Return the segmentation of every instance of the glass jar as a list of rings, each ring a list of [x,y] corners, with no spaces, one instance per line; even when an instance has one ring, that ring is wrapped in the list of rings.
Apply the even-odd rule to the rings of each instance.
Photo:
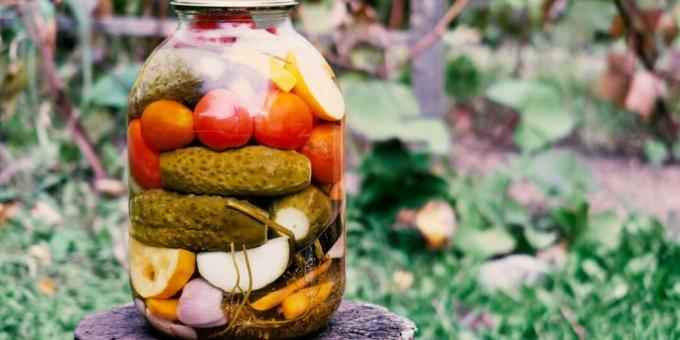
[[[310,43],[294,30],[289,14],[296,2],[288,0],[180,0],[173,2],[181,21],[178,29],[151,54],[140,71],[129,97],[128,142],[130,182],[130,262],[131,284],[136,305],[151,325],[162,333],[183,338],[288,338],[304,335],[319,329],[340,305],[344,287],[344,229],[343,144],[345,105],[332,69]]]

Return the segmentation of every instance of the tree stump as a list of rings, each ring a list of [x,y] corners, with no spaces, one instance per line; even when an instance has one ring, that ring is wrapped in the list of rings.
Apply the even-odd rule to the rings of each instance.
[[[385,339],[402,339],[409,340],[414,338],[416,327],[413,322],[403,317],[391,313],[385,308],[375,305],[344,301],[338,311],[331,317],[326,326],[306,339],[332,340]],[[165,338],[149,326],[133,304],[128,304],[88,316],[79,323],[75,331],[75,340],[111,340],[115,339],[128,340],[151,340]]]

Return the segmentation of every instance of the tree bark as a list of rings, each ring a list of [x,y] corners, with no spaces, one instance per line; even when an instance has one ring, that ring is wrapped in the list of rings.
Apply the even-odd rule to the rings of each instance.
[[[427,117],[441,118],[445,115],[444,67],[444,46],[441,37],[437,37],[436,41],[431,42],[427,47],[415,56],[412,61],[412,85],[421,107],[423,114]],[[412,35],[416,43],[436,29],[438,23],[444,14],[446,2],[442,0],[419,0],[410,2],[411,8],[411,17]]]
[[[326,326],[306,339],[329,340],[367,340],[400,339],[409,340],[414,338],[416,327],[412,321],[391,313],[387,309],[375,305],[344,301],[337,312],[331,317]],[[88,316],[80,322],[75,331],[75,340],[111,340],[115,339],[136,340],[151,340],[164,338],[160,334],[154,331],[139,314],[134,304],[129,304]]]

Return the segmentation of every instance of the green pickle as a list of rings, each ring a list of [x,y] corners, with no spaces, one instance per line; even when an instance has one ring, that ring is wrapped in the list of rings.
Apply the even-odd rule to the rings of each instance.
[[[131,236],[149,245],[168,248],[182,248],[193,251],[227,250],[233,242],[239,248],[243,245],[250,248],[263,244],[267,239],[267,226],[245,213],[231,207],[230,203],[239,200],[215,196],[185,195],[157,189],[140,193],[133,197],[130,205],[131,225]],[[249,205],[256,213],[267,215],[264,211],[241,200],[240,204]]]
[[[163,49],[156,52],[156,56],[148,60],[143,66],[138,77],[132,87],[129,102],[129,117],[134,118],[139,117],[146,106],[156,100],[167,99],[177,101],[189,106],[195,105],[202,95],[202,89],[204,81],[192,68],[191,59],[207,54],[199,50],[185,49]]]
[[[343,152],[345,104],[332,69],[310,43],[296,32],[289,15],[296,0],[261,0],[255,9],[247,2],[195,0],[177,0],[172,3],[178,11],[179,28],[151,54],[135,80],[128,101],[128,149],[130,244],[130,284],[135,306],[153,328],[170,337],[189,339],[286,339],[303,337],[320,329],[341,304],[345,282],[345,198],[343,186]]]
[[[274,196],[287,194],[302,190],[310,184],[311,176],[311,168],[310,161],[303,155],[294,151],[284,151],[262,146],[249,146],[238,149],[218,152],[202,147],[192,147],[180,149],[162,154],[160,160],[163,187],[180,192],[199,194],[233,196]]]
[[[294,230],[298,247],[304,246],[318,238],[319,234],[328,226],[331,221],[332,215],[332,203],[329,197],[323,192],[315,186],[311,186],[300,192],[286,196],[274,202],[270,210],[272,217],[275,221],[283,226]]]

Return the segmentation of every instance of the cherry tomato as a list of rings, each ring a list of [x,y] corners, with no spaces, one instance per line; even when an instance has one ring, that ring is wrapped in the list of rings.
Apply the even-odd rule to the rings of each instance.
[[[205,30],[213,30],[221,28],[227,25],[235,26],[244,25],[244,24],[251,28],[255,28],[255,23],[252,17],[249,13],[227,13],[223,14],[205,14],[197,15],[196,19],[192,21],[190,25],[191,29],[196,31]]]
[[[255,126],[255,139],[260,143],[272,147],[280,149],[297,149],[302,146],[309,137],[313,127],[313,116],[307,104],[298,96],[292,93],[276,92],[267,99],[264,108],[260,114],[256,119]]]
[[[344,162],[342,150],[343,140],[343,130],[341,125],[327,123],[318,125],[312,130],[311,136],[300,150],[301,153],[305,155],[310,159],[312,167],[312,178],[319,184],[333,184],[338,182],[342,177],[344,169]]]
[[[210,14],[198,15],[196,19],[190,24],[190,29],[195,39],[201,41],[226,44],[230,44],[238,41],[237,37],[229,33],[229,28],[245,25],[253,30],[256,26],[252,16],[248,13],[228,13],[226,14]],[[204,34],[205,31],[216,31],[214,30],[219,30],[224,33],[216,36],[213,32],[210,34]]]
[[[237,95],[230,91],[225,89],[218,89],[209,92],[198,102],[194,111],[194,128],[199,140],[205,145],[214,150],[223,150],[229,148],[244,146],[250,139],[253,133],[253,120],[243,102]]]
[[[128,129],[128,157],[130,173],[134,180],[141,186],[146,189],[161,188],[160,158],[159,154],[150,147],[142,136],[141,124],[139,119],[135,119],[130,122]]]
[[[159,100],[148,105],[143,112],[141,119],[141,128],[142,134],[146,142],[156,151],[167,151],[183,147],[191,143],[195,138],[193,122],[193,112],[188,108],[178,102],[167,100]]]

